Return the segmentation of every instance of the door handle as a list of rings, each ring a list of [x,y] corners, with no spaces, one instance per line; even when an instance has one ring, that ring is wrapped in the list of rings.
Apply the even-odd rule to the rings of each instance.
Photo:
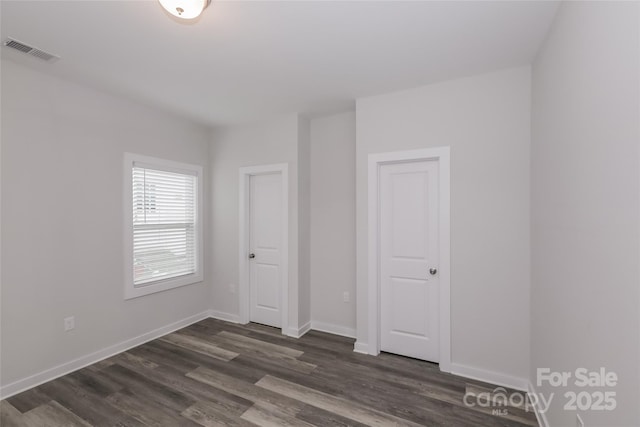
[[[430,268],[429,273],[432,275],[436,275],[437,273],[437,269],[433,268]]]
[[[254,253],[250,253],[249,255],[249,259],[253,259],[255,258],[255,254]]]

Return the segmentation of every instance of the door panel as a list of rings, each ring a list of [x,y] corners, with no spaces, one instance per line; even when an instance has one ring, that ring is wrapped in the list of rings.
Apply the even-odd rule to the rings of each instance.
[[[426,226],[427,218],[423,215],[426,209],[426,200],[422,196],[422,192],[426,185],[427,178],[426,173],[418,172],[413,173],[403,172],[389,174],[391,182],[391,218],[392,254],[395,259],[423,259],[426,252]],[[412,193],[417,190],[417,194]]]
[[[279,289],[279,270],[277,266],[262,264],[257,264],[255,268],[257,269],[256,280],[256,304],[258,308],[265,308],[275,310],[279,310],[279,298],[280,294]]]
[[[439,361],[439,297],[438,274],[431,275],[429,269],[438,267],[438,163],[434,161],[417,161],[382,165],[380,169],[380,324],[381,350],[435,362]]]
[[[250,196],[249,205],[250,213],[249,242],[250,252],[256,256],[250,260],[250,321],[281,328],[281,274],[280,261],[281,241],[280,243],[282,214],[281,173],[250,176]]]
[[[389,323],[390,329],[394,334],[411,335],[419,337],[427,336],[429,332],[428,315],[425,322],[416,322],[415,313],[424,313],[428,311],[428,289],[426,281],[393,277],[391,280],[390,292],[391,306]]]

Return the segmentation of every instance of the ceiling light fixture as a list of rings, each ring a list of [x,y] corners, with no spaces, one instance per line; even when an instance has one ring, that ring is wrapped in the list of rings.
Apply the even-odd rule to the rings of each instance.
[[[177,17],[183,19],[193,19],[199,16],[202,12],[211,2],[211,0],[159,0],[159,2],[165,10]]]

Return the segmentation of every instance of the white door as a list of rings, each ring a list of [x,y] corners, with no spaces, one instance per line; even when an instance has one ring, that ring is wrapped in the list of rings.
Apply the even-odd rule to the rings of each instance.
[[[281,250],[282,246],[281,237],[282,209],[282,175],[278,173],[250,176],[250,198],[249,202],[250,216],[249,232],[250,266],[250,321],[281,328]]]
[[[380,169],[379,208],[380,222],[380,350],[439,363],[439,304],[438,255],[438,162],[426,160],[382,165]]]

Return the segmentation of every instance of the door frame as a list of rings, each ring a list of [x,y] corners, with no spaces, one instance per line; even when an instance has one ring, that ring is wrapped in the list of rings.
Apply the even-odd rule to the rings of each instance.
[[[439,164],[439,209],[438,216],[439,238],[439,321],[439,345],[440,359],[439,366],[441,371],[451,372],[450,292],[450,148],[447,146],[405,151],[401,151],[369,154],[368,159],[368,295],[368,353],[377,356],[380,352],[380,238],[379,234],[380,226],[379,222],[380,194],[380,167],[389,164],[428,160],[436,160]]]
[[[288,227],[289,223],[288,216],[289,195],[288,186],[288,163],[243,167],[239,168],[239,285],[238,289],[239,307],[239,320],[242,325],[250,322],[250,264],[248,256],[250,249],[250,180],[251,176],[271,174],[281,174],[282,203],[280,263],[281,273],[281,326],[283,335],[288,329],[288,303],[289,273],[288,264],[289,256]]]

